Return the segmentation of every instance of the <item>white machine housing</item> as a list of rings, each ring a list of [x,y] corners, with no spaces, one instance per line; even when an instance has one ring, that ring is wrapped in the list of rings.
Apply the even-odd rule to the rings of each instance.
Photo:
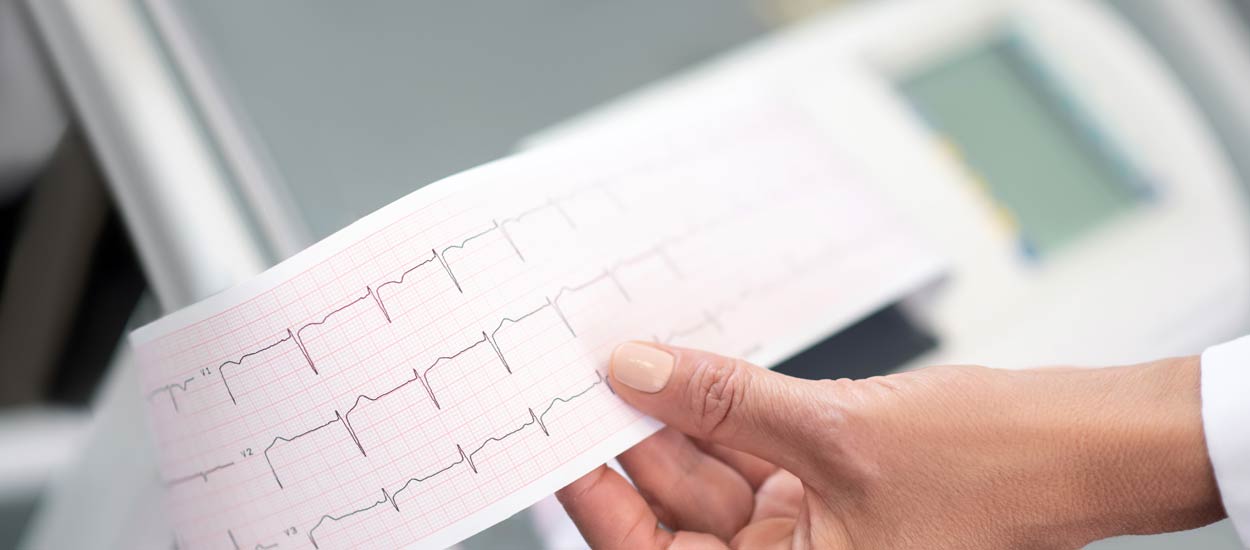
[[[906,304],[913,316],[937,337],[939,346],[909,366],[957,362],[1013,367],[1060,363],[1110,364],[1188,353],[1250,331],[1250,233],[1242,188],[1217,142],[1171,73],[1147,45],[1101,3],[1074,0],[901,0],[863,5],[793,29],[623,99],[539,136],[536,140],[576,139],[579,133],[664,115],[663,111],[731,94],[752,94],[802,109],[881,183],[882,191],[952,263],[949,279]],[[1008,210],[977,182],[977,177],[900,91],[899,80],[1005,35],[1023,45],[1100,139],[1115,149],[1117,160],[1149,185],[1149,197],[1039,258],[1022,252],[1019,234]]]

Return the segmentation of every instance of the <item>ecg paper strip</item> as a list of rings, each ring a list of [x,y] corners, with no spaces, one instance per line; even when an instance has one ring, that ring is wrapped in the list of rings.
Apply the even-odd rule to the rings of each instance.
[[[426,187],[372,214],[244,284],[141,329],[134,334],[175,542],[181,548],[260,548],[439,547],[451,545],[517,512],[653,433],[659,426],[618,400],[605,377],[610,350],[625,339],[645,339],[742,356],[768,367],[938,275],[941,265],[876,198],[870,185],[797,111],[748,105],[640,139],[550,147],[477,168]]]

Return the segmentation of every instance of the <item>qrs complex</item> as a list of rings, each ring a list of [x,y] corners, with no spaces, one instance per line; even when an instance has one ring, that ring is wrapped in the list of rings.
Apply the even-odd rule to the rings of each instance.
[[[498,342],[501,331],[511,326],[524,321],[546,310],[552,311],[573,338],[577,337],[576,331],[560,308],[559,301],[573,293],[585,290],[609,280],[627,303],[632,299],[614,275],[615,271],[661,255],[659,246],[622,261],[579,284],[560,287],[553,296],[537,307],[514,317],[503,317],[490,332],[481,331],[481,337],[467,346],[453,353],[436,358],[422,370],[412,368],[412,376],[396,386],[375,396],[359,394],[345,413],[335,412],[335,417],[319,425],[292,436],[276,436],[265,448],[263,454],[276,483],[281,489],[285,487],[270,457],[270,452],[280,443],[289,443],[336,424],[341,424],[363,457],[368,454],[350,420],[351,415],[364,402],[375,402],[394,393],[415,382],[419,383],[437,410],[443,407],[431,382],[431,374],[435,368],[448,363],[484,344],[489,344],[500,365],[508,375],[513,372]]]
[[[601,384],[612,389],[600,373],[596,372],[596,380],[584,389],[570,396],[553,398],[541,413],[537,413],[531,408],[527,409],[530,418],[511,431],[488,438],[467,453],[459,443],[455,445],[459,458],[426,475],[410,477],[396,489],[390,492],[385,488],[380,488],[381,498],[370,505],[338,515],[323,514],[307,532],[309,541],[319,549],[314,533],[327,521],[337,522],[374,509],[388,502],[396,512],[400,512],[398,496],[414,484],[428,481],[461,465],[467,465],[475,475],[479,472],[478,465],[474,459],[475,455],[485,449],[488,444],[501,441],[520,433],[530,426],[539,426],[544,436],[551,436],[544,419],[557,403],[568,403],[588,393]]]
[[[392,388],[375,396],[363,394],[358,395],[350,408],[342,414],[335,410],[335,418],[325,423],[290,437],[277,436],[265,448],[263,453],[276,482],[281,489],[283,485],[269,457],[269,453],[280,441],[288,443],[337,423],[342,424],[359,450],[362,456],[368,455],[350,421],[350,416],[365,401],[372,403],[393,394],[414,382],[419,382],[436,408],[441,409],[441,405],[429,381],[430,372],[436,367],[456,359],[483,344],[489,342],[507,373],[512,374],[511,370],[493,339],[507,323],[515,323],[530,317],[550,306],[551,302],[516,318],[504,318],[489,335],[483,330],[481,339],[452,354],[438,357],[421,372],[414,368],[412,377]]]
[[[272,343],[267,346],[240,356],[238,359],[224,362],[219,365],[217,369],[223,384],[233,404],[237,404],[237,400],[231,390],[227,380],[225,370],[227,366],[232,365],[241,366],[243,361],[248,358],[259,354],[274,348],[285,342],[292,340],[295,336],[290,329],[287,329],[287,336]],[[301,352],[303,350],[301,345]]]
[[[594,381],[581,390],[570,395],[552,398],[540,412],[531,407],[526,409],[529,418],[510,431],[486,438],[468,451],[460,443],[452,443],[458,454],[457,459],[427,474],[409,477],[392,490],[380,488],[381,498],[369,505],[339,514],[327,513],[320,516],[306,532],[308,540],[315,548],[319,548],[315,533],[327,522],[338,522],[370,511],[388,503],[396,513],[401,513],[398,497],[416,484],[425,483],[460,466],[467,466],[473,474],[479,473],[479,464],[475,457],[492,443],[500,443],[522,432],[527,428],[536,426],[544,436],[551,437],[551,432],[547,424],[547,417],[558,404],[567,404],[586,395],[600,385],[615,393],[610,383],[596,370]],[[232,462],[167,482],[170,486],[197,478],[207,481],[208,475],[235,464]],[[240,548],[232,530],[227,529],[227,534],[234,548]],[[347,423],[341,416],[315,429],[319,429],[337,422]],[[278,544],[264,545],[258,543],[254,548],[274,548]],[[377,397],[380,398],[399,389],[402,385]]]
[[[552,209],[558,212],[572,230],[577,226],[560,205],[559,200],[567,200],[589,190],[598,190],[608,195],[619,207],[619,200],[604,188],[592,186],[570,192],[561,199],[549,198],[546,202],[508,218],[492,220],[491,226],[440,249],[431,249],[430,256],[403,271],[398,278],[385,281],[375,286],[367,285],[363,294],[325,313],[320,319],[306,323],[295,329],[287,328],[285,336],[269,344],[218,364],[216,370],[233,405],[238,405],[238,400],[230,386],[225,370],[229,366],[242,366],[243,362],[290,341],[299,349],[313,375],[321,374],[315,360],[305,344],[304,331],[325,325],[336,315],[371,299],[388,323],[392,323],[393,319],[380,292],[385,288],[394,285],[402,285],[407,277],[421,268],[436,263],[440,265],[458,292],[463,293],[463,288],[447,258],[448,251],[463,250],[472,242],[496,231],[500,232],[520,261],[525,263],[525,258],[507,230],[507,224],[518,223],[542,211]],[[186,391],[186,385],[196,377],[189,377],[183,383],[166,385],[156,388],[149,393],[149,397],[168,391],[176,412],[180,412],[172,392],[174,388]],[[558,293],[551,306],[558,308],[554,303],[560,298]],[[671,261],[665,256],[665,261],[671,265]]]
[[[161,386],[154,389],[148,393],[148,400],[150,401],[154,398],[162,393],[167,393],[176,412],[179,411],[177,400],[173,392],[176,389],[186,393],[188,384],[195,381],[195,377],[189,377],[180,383],[172,383]]]

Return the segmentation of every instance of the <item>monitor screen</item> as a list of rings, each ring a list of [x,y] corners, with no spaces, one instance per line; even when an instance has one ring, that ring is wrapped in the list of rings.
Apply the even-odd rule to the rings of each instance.
[[[949,57],[900,81],[901,91],[937,134],[946,139],[973,175],[1014,218],[1027,250],[1042,255],[1073,240],[1139,201],[1147,190],[1106,140],[1033,58],[1018,39],[1001,38]]]

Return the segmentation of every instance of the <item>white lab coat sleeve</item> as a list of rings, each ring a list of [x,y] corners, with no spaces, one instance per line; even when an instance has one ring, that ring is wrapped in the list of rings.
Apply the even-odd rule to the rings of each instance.
[[[1201,394],[1203,423],[1207,447],[1225,509],[1243,544],[1250,548],[1250,335],[1236,340],[1207,349],[1201,356]]]

